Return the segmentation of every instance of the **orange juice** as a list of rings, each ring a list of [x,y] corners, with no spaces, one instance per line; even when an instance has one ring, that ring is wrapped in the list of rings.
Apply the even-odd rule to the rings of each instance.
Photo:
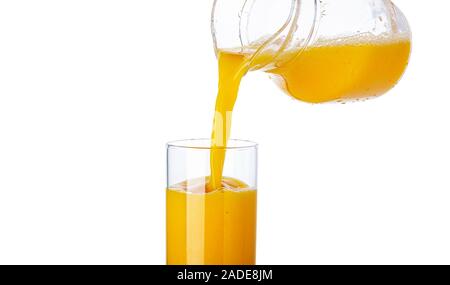
[[[360,99],[382,95],[394,86],[400,79],[408,63],[411,46],[409,39],[364,40],[357,38],[351,38],[339,42],[335,41],[319,44],[305,50],[287,64],[269,71],[277,80],[279,86],[293,97],[304,102],[319,103]]]
[[[220,189],[205,193],[208,178],[201,178],[197,180],[187,181],[170,187],[167,191],[167,265],[219,265],[223,264],[244,265],[255,264],[256,217],[256,189],[250,189],[242,182],[235,179],[224,177]]]
[[[213,124],[211,154],[210,158],[211,162],[211,180],[209,185],[212,190],[217,189],[220,185],[225,157],[225,150],[230,134],[232,112],[236,101],[241,80],[247,72],[249,68],[249,62],[248,58],[241,54],[220,52],[218,55],[219,69],[219,89],[216,101],[215,114]]]

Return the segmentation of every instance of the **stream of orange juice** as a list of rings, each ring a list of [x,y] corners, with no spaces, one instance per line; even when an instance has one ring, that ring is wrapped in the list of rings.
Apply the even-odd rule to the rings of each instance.
[[[216,101],[215,112],[213,123],[212,142],[210,159],[211,173],[210,189],[217,189],[221,183],[227,143],[230,135],[232,114],[237,97],[241,80],[250,68],[249,58],[242,54],[236,53],[218,52],[219,74],[219,84],[218,93]]]

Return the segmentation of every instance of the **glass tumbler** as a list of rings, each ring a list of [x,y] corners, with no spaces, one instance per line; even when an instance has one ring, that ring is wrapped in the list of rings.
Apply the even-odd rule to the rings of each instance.
[[[249,141],[237,140],[230,140],[226,149],[226,156],[221,187],[214,190],[209,189],[211,141],[207,139],[196,139],[171,142],[167,144],[167,178],[166,201],[166,261],[168,265],[255,265],[256,245],[257,164],[257,144]]]

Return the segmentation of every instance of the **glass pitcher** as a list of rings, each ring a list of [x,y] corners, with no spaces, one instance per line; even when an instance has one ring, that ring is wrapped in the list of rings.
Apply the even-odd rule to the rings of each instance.
[[[267,71],[280,87],[293,97],[304,102],[318,103],[338,101],[359,100],[379,96],[391,89],[400,79],[408,64],[411,48],[411,33],[407,20],[400,10],[389,0],[214,0],[211,23],[213,40],[216,53],[225,52],[244,54],[248,58],[249,70]]]

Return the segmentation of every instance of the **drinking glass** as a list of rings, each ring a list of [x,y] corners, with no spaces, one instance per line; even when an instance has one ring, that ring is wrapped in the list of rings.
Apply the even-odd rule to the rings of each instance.
[[[257,144],[249,141],[239,140],[230,140],[225,150],[226,154],[222,178],[222,186],[217,189],[211,189],[208,185],[210,173],[211,140],[205,139],[186,140],[167,143],[167,178],[166,201],[166,252],[168,265],[255,265],[256,245]]]

